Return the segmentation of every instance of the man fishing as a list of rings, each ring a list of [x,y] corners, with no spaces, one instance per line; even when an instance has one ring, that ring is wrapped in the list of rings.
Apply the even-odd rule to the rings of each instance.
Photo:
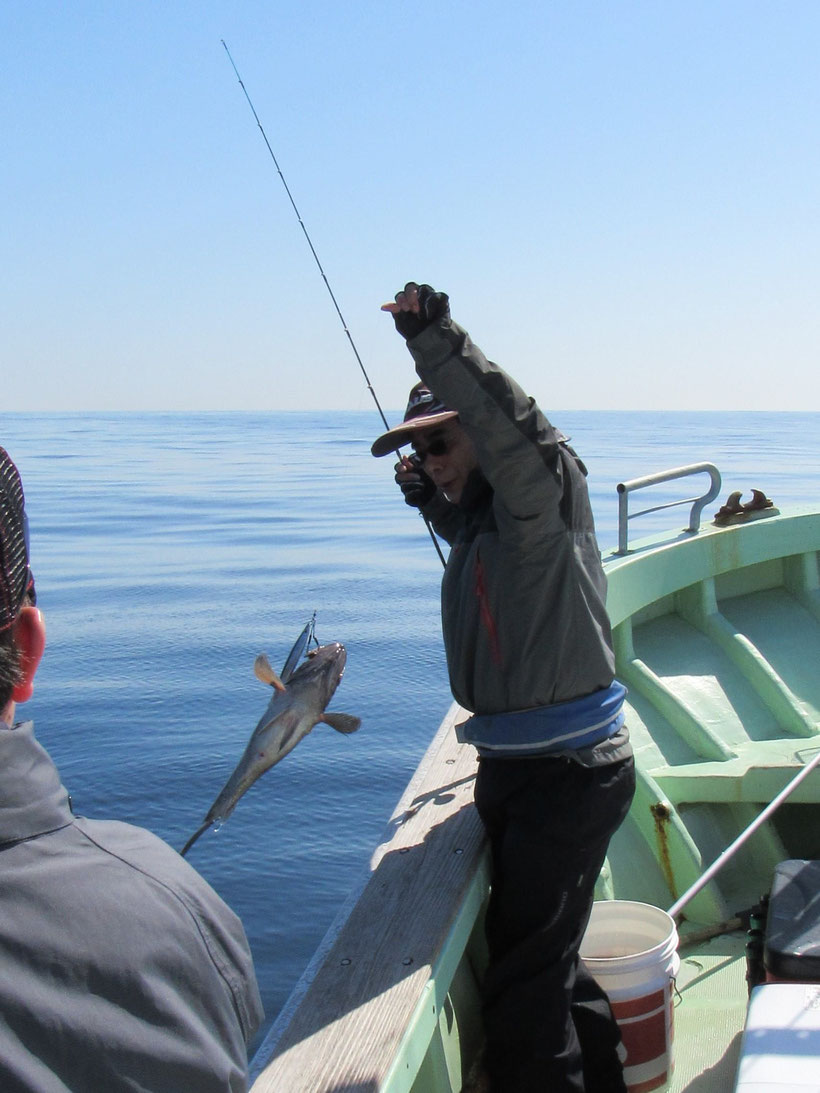
[[[634,763],[622,709],[625,690],[615,679],[610,627],[605,606],[606,584],[595,534],[584,466],[567,441],[512,378],[488,360],[450,316],[447,295],[411,281],[387,306],[413,357],[420,382],[412,389],[404,421],[377,439],[371,451],[381,457],[410,442],[415,452],[396,463],[396,479],[408,504],[418,507],[451,548],[442,583],[443,632],[452,694],[472,714],[459,738],[476,746],[480,758],[474,800],[489,837],[494,870],[486,928],[491,960],[482,989],[486,1043],[484,1064],[492,1090],[507,1092],[614,1093],[625,1088],[618,1050],[620,1040],[607,998],[580,961],[579,949],[609,841],[627,813],[634,791]]]
[[[45,643],[44,619],[37,608],[30,564],[24,496],[19,473],[6,451],[0,447],[0,1089],[12,1093],[149,1090],[153,1093],[239,1093],[247,1085],[247,1046],[261,1022],[262,1008],[246,938],[240,921],[193,868],[156,836],[130,824],[76,818],[55,766],[34,735],[32,722],[15,723],[16,705],[30,699]]]

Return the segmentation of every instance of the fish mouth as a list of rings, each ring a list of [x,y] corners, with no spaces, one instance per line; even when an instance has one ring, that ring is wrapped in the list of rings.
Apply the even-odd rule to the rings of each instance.
[[[336,678],[336,687],[341,681],[346,665],[346,651],[344,645],[338,642],[334,642],[311,650],[307,655],[307,661],[313,668],[335,674],[333,669],[339,669]]]
[[[306,655],[308,659],[313,659],[318,657],[321,659],[327,659],[331,657],[339,657],[346,658],[346,651],[344,645],[338,642],[333,642],[310,650]]]

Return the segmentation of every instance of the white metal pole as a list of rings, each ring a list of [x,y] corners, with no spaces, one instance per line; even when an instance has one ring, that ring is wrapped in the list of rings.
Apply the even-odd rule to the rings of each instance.
[[[676,917],[687,903],[703,888],[735,853],[768,818],[820,762],[820,751],[812,761],[805,766],[769,804],[759,815],[722,853],[715,861],[701,876],[671,907],[668,912],[671,917]]]

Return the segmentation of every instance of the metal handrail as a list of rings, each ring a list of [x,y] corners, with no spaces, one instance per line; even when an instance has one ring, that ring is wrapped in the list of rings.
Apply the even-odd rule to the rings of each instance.
[[[694,533],[699,529],[701,512],[706,505],[718,496],[721,486],[721,476],[716,466],[709,462],[702,462],[659,472],[618,484],[619,504],[618,555],[628,553],[628,521],[642,515],[681,505],[692,504],[687,532]],[[709,473],[711,482],[709,490],[701,496],[687,498],[650,507],[631,514],[628,511],[628,498],[630,493],[649,486],[685,477],[702,472]]]

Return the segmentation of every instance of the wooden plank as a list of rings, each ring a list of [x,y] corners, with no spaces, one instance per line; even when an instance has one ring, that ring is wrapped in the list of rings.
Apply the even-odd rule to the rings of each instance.
[[[426,984],[484,852],[484,833],[471,800],[477,763],[474,748],[456,743],[452,725],[467,715],[455,705],[450,711],[392,817],[384,839],[371,862],[372,871],[361,896],[336,930],[324,959],[312,975],[286,1025],[273,1030],[254,1061],[255,1080],[251,1093],[328,1093],[342,1089],[363,1093],[378,1090],[386,1077],[405,1030],[423,997]]]

